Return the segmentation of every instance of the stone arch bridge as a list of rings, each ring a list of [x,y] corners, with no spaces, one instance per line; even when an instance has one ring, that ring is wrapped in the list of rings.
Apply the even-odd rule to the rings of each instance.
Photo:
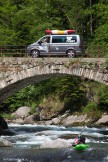
[[[97,81],[104,84],[108,85],[108,69],[105,64],[106,60],[107,59],[99,58],[49,58],[21,58],[14,58],[16,57],[10,58],[11,57],[6,58],[1,57],[0,60],[0,104],[4,101],[10,96],[19,90],[31,84],[33,84],[40,81],[54,77],[54,76],[73,75],[79,76],[83,78],[87,78],[91,80]]]

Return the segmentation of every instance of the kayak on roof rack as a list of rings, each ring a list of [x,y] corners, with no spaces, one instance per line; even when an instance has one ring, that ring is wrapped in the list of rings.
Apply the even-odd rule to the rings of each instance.
[[[77,32],[74,30],[45,30],[45,33],[48,34],[61,34],[59,35],[66,34],[75,34]]]

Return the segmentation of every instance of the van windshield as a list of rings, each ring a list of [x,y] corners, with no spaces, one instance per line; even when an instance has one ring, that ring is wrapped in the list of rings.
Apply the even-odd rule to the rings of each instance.
[[[45,36],[47,37],[43,37],[39,42],[44,43],[50,43],[50,36]]]
[[[52,36],[52,43],[76,43],[77,41],[77,37],[75,36],[70,36],[66,35],[68,36]]]

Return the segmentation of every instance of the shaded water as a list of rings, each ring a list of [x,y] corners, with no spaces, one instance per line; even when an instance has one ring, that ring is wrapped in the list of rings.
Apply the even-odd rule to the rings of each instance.
[[[69,135],[78,134],[82,129],[82,127],[72,127],[68,128],[55,126],[48,126],[42,125],[44,126],[34,125],[12,125],[12,124],[8,127],[15,132],[16,132],[16,135],[11,137],[7,136],[2,136],[3,138],[8,140],[13,143],[14,146],[9,148],[0,148],[0,162],[108,162],[108,129],[102,128],[86,128],[83,133],[83,134],[86,138],[86,143],[89,144],[90,148],[84,151],[80,152],[76,151],[71,147],[65,148],[53,148],[56,143],[52,145],[50,145],[51,142],[55,140],[60,139],[60,145],[61,147],[63,142],[68,143],[68,144],[73,142],[75,140],[71,138],[66,138],[66,136],[68,137]],[[45,148],[41,148],[41,147],[45,142],[47,144]],[[63,139],[64,136],[65,138]]]

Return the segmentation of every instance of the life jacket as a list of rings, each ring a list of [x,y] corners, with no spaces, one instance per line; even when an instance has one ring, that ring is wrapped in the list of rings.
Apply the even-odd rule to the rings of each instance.
[[[77,138],[74,143],[75,143],[76,146],[79,142],[79,139]]]
[[[83,143],[82,144],[86,143],[85,142],[85,138],[83,137],[78,137],[80,138],[76,138],[74,143],[75,145]]]

